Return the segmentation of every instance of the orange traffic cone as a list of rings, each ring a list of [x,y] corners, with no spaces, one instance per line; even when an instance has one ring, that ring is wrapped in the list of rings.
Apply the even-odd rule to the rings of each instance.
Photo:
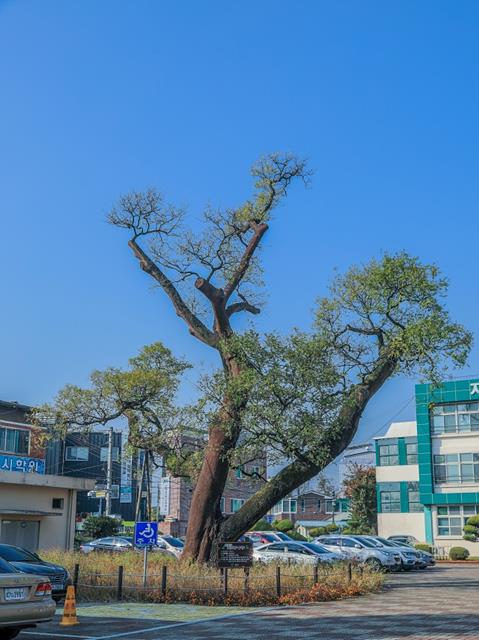
[[[64,604],[63,615],[61,620],[60,625],[65,626],[71,626],[79,624],[76,613],[76,607],[75,586],[68,586],[65,600]]]

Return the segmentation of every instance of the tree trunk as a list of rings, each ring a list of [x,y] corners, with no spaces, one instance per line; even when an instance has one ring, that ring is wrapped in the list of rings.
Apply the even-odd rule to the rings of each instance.
[[[185,546],[182,557],[204,562],[210,559],[213,543],[218,537],[222,517],[220,502],[229,472],[229,460],[228,453],[235,445],[237,439],[227,435],[229,426],[219,424],[210,429],[209,439],[200,473],[193,494],[189,517]]]

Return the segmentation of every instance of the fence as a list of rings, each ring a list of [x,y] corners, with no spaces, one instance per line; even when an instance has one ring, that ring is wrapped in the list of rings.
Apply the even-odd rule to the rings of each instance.
[[[308,567],[302,565],[300,574],[291,567],[278,565],[269,567],[263,573],[252,572],[248,569],[210,569],[198,575],[179,573],[174,565],[162,565],[160,572],[148,573],[146,581],[143,573],[125,572],[125,567],[121,565],[112,573],[90,573],[80,570],[80,564],[75,565],[73,580],[79,599],[85,601],[133,601],[138,600],[155,602],[176,601],[180,602],[207,601],[209,597],[213,599],[223,599],[262,594],[269,600],[278,599],[282,596],[312,587],[317,584],[326,582],[346,587],[356,578],[363,576],[363,566],[351,563],[341,563],[331,567],[320,565]]]

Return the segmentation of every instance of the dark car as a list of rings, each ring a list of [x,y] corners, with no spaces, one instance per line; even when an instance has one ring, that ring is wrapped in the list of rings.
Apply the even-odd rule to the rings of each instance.
[[[62,566],[47,562],[43,560],[35,553],[30,552],[22,548],[6,544],[0,544],[0,558],[7,561],[17,569],[23,573],[32,574],[39,576],[44,576],[52,584],[52,598],[57,602],[61,600],[65,597],[67,588],[72,582],[68,571]]]
[[[111,536],[108,537],[97,539],[80,545],[80,552],[87,554],[95,551],[118,552],[132,551],[135,549],[132,537],[126,536]]]

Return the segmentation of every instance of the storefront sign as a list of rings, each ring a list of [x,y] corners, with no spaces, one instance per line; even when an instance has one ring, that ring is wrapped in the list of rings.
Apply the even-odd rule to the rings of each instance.
[[[131,504],[132,502],[132,487],[130,486],[124,486],[120,487],[120,503],[123,504]]]
[[[170,503],[171,481],[170,477],[166,476],[159,479],[158,482],[158,500],[159,514],[165,516],[170,515]]]
[[[132,504],[132,456],[128,452],[128,434],[124,432],[122,433],[121,454],[121,476],[120,499],[121,504]]]
[[[253,547],[252,543],[246,542],[231,542],[229,543],[220,543],[218,551],[218,567],[223,568],[247,568],[252,566],[253,558]]]
[[[475,382],[470,384],[470,395],[478,394],[479,396],[479,382]]]
[[[0,455],[0,471],[13,471],[27,473],[34,473],[45,474],[45,464],[44,460],[26,457],[20,457],[8,455]]]

